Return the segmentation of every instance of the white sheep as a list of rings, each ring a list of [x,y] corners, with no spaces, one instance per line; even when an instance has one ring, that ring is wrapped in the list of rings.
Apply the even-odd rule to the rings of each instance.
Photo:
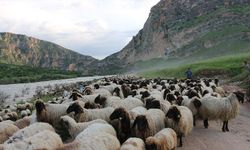
[[[133,131],[131,131],[131,125],[134,121],[138,115],[142,115],[146,113],[148,111],[143,107],[137,107],[129,111],[122,107],[118,108],[116,108],[110,116],[110,120],[118,119],[120,126],[117,130],[118,134],[118,137],[121,142],[123,142],[132,135]]]
[[[72,118],[66,115],[61,117],[61,122],[63,125],[68,131],[72,138],[75,138],[79,133],[85,129],[90,125],[96,123],[100,123],[107,124],[107,122],[101,119],[97,119],[92,121],[80,123],[78,123]]]
[[[164,112],[158,109],[150,109],[144,114],[146,115],[141,115],[137,116],[132,127],[133,128],[135,129],[135,133],[136,137],[140,137],[141,138],[145,141],[146,138],[150,136],[152,136],[162,129],[165,128],[165,116]]]
[[[228,96],[223,98],[209,97],[203,97],[201,100],[201,105],[199,109],[199,114],[203,119],[205,128],[209,127],[208,126],[208,120],[219,120],[223,121],[222,131],[225,132],[225,131],[229,131],[228,126],[228,121],[235,118],[238,115],[239,111],[239,104],[237,96],[235,93],[232,93]]]
[[[17,131],[20,129],[16,126],[12,124],[4,122],[1,122],[0,125],[0,144],[2,144],[4,142]]]
[[[130,138],[125,141],[121,146],[120,150],[145,150],[145,144],[143,140],[142,139],[133,137],[134,138]]]
[[[168,126],[172,128],[177,134],[177,135],[180,139],[180,146],[182,146],[182,138],[183,136],[187,136],[192,130],[193,126],[193,117],[192,112],[189,110],[190,109],[184,106],[180,106],[174,105],[172,106],[171,106],[166,116],[168,119],[167,124],[168,122]]]
[[[12,135],[9,139],[5,141],[5,144],[13,143],[19,141],[21,141],[26,138],[33,136],[33,135],[42,131],[47,130],[54,132],[55,132],[54,128],[49,124],[47,123],[42,123],[36,122],[38,123],[35,123],[31,125],[19,130]]]
[[[111,107],[116,108],[123,107],[127,109],[128,110],[130,110],[134,108],[139,106],[143,106],[144,105],[142,101],[140,99],[133,97],[128,97],[123,100],[120,99],[113,96],[106,99],[101,99],[98,101],[94,101],[99,104],[100,104],[105,107]]]
[[[37,101],[35,105],[36,109],[36,114],[38,123],[39,122],[46,122],[50,124],[54,127],[56,128],[60,128],[61,127],[59,123],[60,119],[60,117],[66,115],[67,113],[66,111],[69,106],[68,104],[44,104],[43,102],[39,101]]]
[[[188,98],[188,96],[181,96],[183,97],[178,97],[178,100],[182,99],[181,101],[181,105],[184,106],[188,107],[191,111],[193,115],[193,124],[195,127],[196,123],[195,121],[197,114],[198,116],[198,110],[201,105],[201,102],[199,98],[198,97]]]
[[[146,141],[147,148],[159,150],[175,150],[177,146],[177,136],[174,130],[170,128],[167,128],[163,129],[153,136],[147,138]]]
[[[31,121],[31,117],[25,117],[23,118],[18,120],[13,124],[15,125],[20,129],[21,129],[30,125]]]
[[[57,149],[55,150],[101,150],[118,150],[120,147],[120,143],[116,137],[110,134],[106,133],[102,133],[90,135],[86,137],[87,136],[82,136],[81,133],[83,133],[82,131],[72,143],[66,144],[64,146]],[[78,136],[80,137],[82,138],[78,138]]]
[[[82,107],[77,103],[74,103],[68,107],[67,112],[68,114],[75,111],[74,118],[76,121],[77,122],[84,122],[91,121],[97,119],[102,119],[108,122],[110,122],[110,121],[109,117],[114,110],[114,108],[110,107],[99,109],[86,109]]]
[[[14,150],[26,150],[51,149],[55,149],[63,146],[62,140],[61,139],[59,135],[58,135],[54,132],[47,130],[45,130],[38,133],[26,138],[22,141],[20,141],[13,143],[9,144],[5,144],[3,145],[3,149]]]
[[[114,128],[109,124],[105,123],[94,123],[90,125],[80,133],[77,135],[75,139],[79,139],[79,140],[83,138],[83,137],[87,137],[92,135],[97,134],[107,133],[116,137],[116,132]]]

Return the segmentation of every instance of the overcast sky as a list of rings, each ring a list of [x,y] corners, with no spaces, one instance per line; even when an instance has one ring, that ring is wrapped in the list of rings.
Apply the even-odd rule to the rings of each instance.
[[[150,8],[156,4],[160,0],[0,0],[0,32],[10,32],[22,34],[49,41],[56,43],[62,46],[86,55],[90,55],[96,58],[101,59],[109,55],[122,49],[130,40],[132,36],[136,35],[138,31],[142,28],[150,12]]]

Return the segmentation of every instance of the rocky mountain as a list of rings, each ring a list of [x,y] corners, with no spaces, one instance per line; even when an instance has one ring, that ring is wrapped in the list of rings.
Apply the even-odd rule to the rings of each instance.
[[[115,72],[119,72],[139,61],[149,60],[153,58],[173,58],[188,57],[195,54],[206,52],[206,56],[211,51],[217,51],[207,57],[213,57],[217,52],[226,53],[230,51],[233,53],[234,50],[249,50],[250,36],[250,0],[162,0],[152,8],[148,18],[144,26],[122,50],[114,54],[95,64],[95,68],[104,68],[107,70]]]
[[[90,56],[85,56],[60,46],[52,43],[23,35],[8,33],[0,33],[0,62],[2,63],[13,64],[28,65],[36,67],[57,68],[64,70],[84,71],[85,75],[89,73],[87,69],[89,64],[97,62],[97,60]]]

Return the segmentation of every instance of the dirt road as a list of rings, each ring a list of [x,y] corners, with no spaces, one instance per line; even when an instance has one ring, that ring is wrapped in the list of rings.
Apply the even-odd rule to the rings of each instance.
[[[218,121],[210,121],[209,123],[209,127],[208,129],[204,129],[202,121],[197,121],[197,125],[194,128],[191,134],[184,139],[183,147],[177,149],[184,150],[250,150],[250,102],[246,102],[243,104],[241,104],[239,117],[238,115],[236,119],[229,121],[229,128],[230,132],[225,132],[227,133],[222,132],[221,127],[222,129],[222,122]]]

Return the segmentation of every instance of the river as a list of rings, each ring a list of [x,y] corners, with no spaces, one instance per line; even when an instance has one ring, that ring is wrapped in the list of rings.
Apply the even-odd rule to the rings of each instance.
[[[29,83],[11,84],[4,85],[0,85],[0,92],[10,96],[6,99],[6,104],[12,104],[19,101],[23,100],[27,100],[32,98],[37,88],[41,88],[44,90],[46,89],[44,88],[49,86],[53,87],[56,85],[62,85],[79,82],[91,81],[95,79],[100,79],[108,76],[95,76],[91,77],[83,77],[66,79],[58,80],[45,81]]]

